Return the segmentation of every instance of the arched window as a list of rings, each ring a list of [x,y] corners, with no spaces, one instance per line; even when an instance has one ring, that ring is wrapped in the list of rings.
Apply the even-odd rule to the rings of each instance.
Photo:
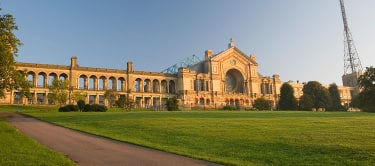
[[[114,83],[112,79],[109,79],[108,82],[108,90],[113,90],[114,86],[113,88],[113,83]]]
[[[81,89],[87,89],[86,85],[88,80],[87,81],[87,76],[85,75],[81,75],[79,78],[79,83],[78,88]]]
[[[242,75],[238,70],[234,69],[230,69],[226,74],[225,87],[225,91],[228,92],[239,93],[243,93],[244,91],[244,87],[243,82],[244,84],[244,79]]]
[[[125,79],[121,77],[117,80],[117,91],[124,91],[125,88],[124,87]]]
[[[140,87],[142,80],[139,78],[137,78],[134,83],[135,92],[140,92],[140,88],[142,87]]]
[[[62,73],[61,75],[60,73],[59,79],[62,80],[66,80],[68,77],[68,75],[64,73]]]
[[[95,76],[90,76],[89,83],[89,87],[88,85],[89,90],[97,90],[97,77]]]
[[[144,87],[143,85],[144,89],[144,92],[151,92],[151,80],[150,79],[146,79],[144,82]]]
[[[103,76],[99,78],[99,90],[106,90],[106,84],[105,86],[106,81],[106,77]]]
[[[52,86],[53,80],[57,79],[58,78],[56,73],[50,73],[49,75],[48,82],[48,86]]]
[[[173,93],[172,94],[176,93],[175,88],[175,83],[172,79],[169,83],[169,93]]]
[[[204,98],[200,98],[199,103],[200,105],[204,105]]]
[[[31,71],[27,73],[27,80],[32,87],[36,86],[34,85],[35,77],[35,73]]]
[[[157,79],[153,80],[153,84],[152,82],[153,86],[153,92],[155,93],[159,93],[160,91],[160,85],[159,80],[155,80]]]
[[[167,81],[166,80],[162,80],[161,83],[161,93],[168,93],[168,88]]]
[[[38,74],[38,78],[37,87],[41,88],[45,88],[46,86],[46,73],[42,72]]]

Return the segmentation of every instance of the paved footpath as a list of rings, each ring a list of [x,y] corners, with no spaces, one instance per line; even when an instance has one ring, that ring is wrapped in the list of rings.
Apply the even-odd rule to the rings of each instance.
[[[78,164],[84,166],[88,165],[92,166],[97,165],[109,165],[113,166],[117,165],[152,166],[185,166],[183,165],[189,166],[218,165],[216,164],[207,162],[164,152],[146,148],[134,145],[112,140],[90,134],[84,133],[58,126],[35,119],[36,118],[27,117],[14,113],[6,113],[1,116],[13,126],[23,133],[33,138],[48,147],[66,155]]]

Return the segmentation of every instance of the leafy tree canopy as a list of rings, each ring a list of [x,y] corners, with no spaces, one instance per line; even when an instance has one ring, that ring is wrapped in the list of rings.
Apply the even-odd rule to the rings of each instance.
[[[21,96],[25,96],[29,95],[29,89],[31,85],[27,82],[25,78],[26,72],[24,71],[19,71],[15,69],[15,58],[18,52],[18,47],[22,45],[21,41],[14,35],[13,31],[18,30],[18,28],[15,23],[15,20],[12,15],[8,14],[3,14],[5,15],[0,14],[0,90],[0,98],[5,97],[4,91],[18,90]],[[0,10],[1,13],[1,7]]]
[[[294,90],[292,86],[288,83],[283,83],[283,84],[280,89],[280,95],[279,106],[280,110],[296,110],[298,106],[297,101],[297,100],[294,95]]]
[[[333,83],[334,84],[330,84],[328,89],[329,91],[331,101],[331,105],[329,106],[329,110],[334,111],[339,111],[344,109],[342,105],[341,104],[341,99],[339,91],[337,85]]]
[[[171,98],[169,98],[166,103],[167,110],[170,111],[175,111],[179,110],[178,106],[179,107],[177,98],[175,97]]]
[[[116,105],[120,108],[121,108],[127,111],[131,111],[132,108],[134,108],[134,101],[130,98],[127,96],[120,96],[118,100],[116,101]]]
[[[311,97],[312,103],[312,107],[315,108],[327,108],[331,105],[331,101],[328,89],[322,86],[319,82],[315,81],[309,81],[308,83],[304,85],[303,89],[303,93],[305,96],[305,94]]]
[[[358,82],[360,87],[362,91],[356,96],[352,99],[352,105],[361,109],[364,111],[369,112],[375,112],[375,70],[372,66],[370,67],[366,67],[366,69],[365,73],[358,78]]]
[[[257,109],[258,110],[271,110],[272,104],[271,106],[271,102],[270,100],[266,100],[266,99],[262,97],[263,98],[259,98],[254,101],[253,107]]]
[[[375,90],[375,67],[374,69],[371,65],[370,67],[366,67],[366,69],[365,73],[360,76],[358,80],[359,84],[363,91],[370,91]]]
[[[300,101],[299,105],[300,109],[310,111],[308,110],[312,110],[313,106],[313,102],[312,97],[308,94],[303,94],[300,99]]]
[[[74,93],[73,91],[72,98],[73,100],[77,102],[80,100],[83,100],[84,101],[87,96],[87,93],[80,91],[75,91]]]
[[[80,112],[82,112],[85,106],[86,105],[84,100],[78,100],[77,102],[77,106]]]
[[[111,107],[115,104],[116,95],[116,92],[112,90],[106,90],[104,94],[104,98],[108,100],[108,104],[110,108]]]
[[[68,80],[64,80],[54,79],[51,86],[49,88],[50,93],[49,98],[49,100],[53,102],[58,102],[60,106],[60,107],[65,104],[66,104],[67,100],[68,100],[69,82]]]

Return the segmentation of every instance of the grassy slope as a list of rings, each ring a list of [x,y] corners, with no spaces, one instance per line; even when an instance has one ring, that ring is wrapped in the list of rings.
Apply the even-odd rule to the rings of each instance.
[[[159,112],[83,113],[29,112],[29,114],[54,123],[84,131],[136,144],[216,162],[233,165],[353,165],[375,165],[375,159],[375,123],[375,114],[361,113],[335,112],[316,113],[312,112],[218,112]]]
[[[53,151],[42,145],[30,138],[20,133],[0,118],[0,139],[1,137],[0,145],[0,165],[47,165],[75,165],[74,163],[63,155]]]

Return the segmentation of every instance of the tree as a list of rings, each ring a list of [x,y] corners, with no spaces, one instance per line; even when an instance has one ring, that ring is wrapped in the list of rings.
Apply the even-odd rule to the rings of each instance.
[[[339,91],[337,85],[333,83],[334,84],[330,84],[328,89],[331,101],[331,104],[328,109],[332,111],[338,111],[343,110],[343,106],[341,104],[341,99]]]
[[[2,15],[0,13],[0,98],[5,98],[5,91],[10,91],[15,90],[19,91],[20,95],[25,97],[29,95],[29,89],[31,86],[25,78],[27,72],[23,71],[16,70],[15,65],[15,59],[18,55],[18,47],[22,45],[21,41],[14,35],[13,31],[18,29],[17,25],[15,24],[15,20],[12,15],[8,14]],[[0,10],[1,12],[1,7]]]
[[[253,107],[258,110],[270,110],[271,108],[271,102],[270,100],[266,100],[266,99],[262,97],[263,98],[259,98],[254,101]]]
[[[322,86],[319,82],[315,81],[309,81],[308,83],[304,85],[303,89],[303,93],[305,96],[305,94],[310,96],[312,101],[312,108],[329,108],[327,107],[331,105],[331,100],[329,94],[328,89]]]
[[[85,101],[83,100],[78,100],[77,103],[78,108],[80,112],[82,112],[85,106]]]
[[[127,111],[131,111],[132,108],[134,108],[134,101],[127,96],[120,96],[118,100],[116,101],[116,105],[121,108]]]
[[[79,91],[75,91],[75,93],[74,91],[72,96],[74,97],[72,97],[73,101],[77,101],[77,103],[80,99],[81,100],[85,101],[85,99],[87,95],[87,93]]]
[[[166,103],[167,110],[170,111],[174,111],[179,110],[178,101],[176,97],[172,97],[174,98],[169,98]]]
[[[375,67],[374,69],[371,65],[370,67],[366,67],[366,71],[358,78],[359,85],[362,90],[365,91],[374,91],[375,89]]]
[[[280,90],[280,98],[278,104],[279,102],[279,109],[282,110],[296,110],[298,107],[297,100],[294,95],[294,91],[292,86],[291,85],[287,83],[283,83]]]
[[[54,79],[51,86],[50,85],[49,90],[51,93],[49,96],[49,100],[53,102],[58,102],[60,107],[66,103],[68,99],[69,83],[69,81],[68,80],[64,80]]]
[[[104,98],[108,100],[108,104],[110,108],[111,107],[113,106],[115,102],[116,94],[113,90],[106,90],[104,94]]]
[[[366,112],[375,112],[375,69],[371,65],[370,67],[366,67],[366,69],[365,73],[358,78],[358,82],[360,87],[362,91],[356,96],[352,99],[352,106],[357,107]]]
[[[312,97],[308,94],[304,94],[300,97],[299,106],[301,110],[312,110],[313,106],[313,102]]]

